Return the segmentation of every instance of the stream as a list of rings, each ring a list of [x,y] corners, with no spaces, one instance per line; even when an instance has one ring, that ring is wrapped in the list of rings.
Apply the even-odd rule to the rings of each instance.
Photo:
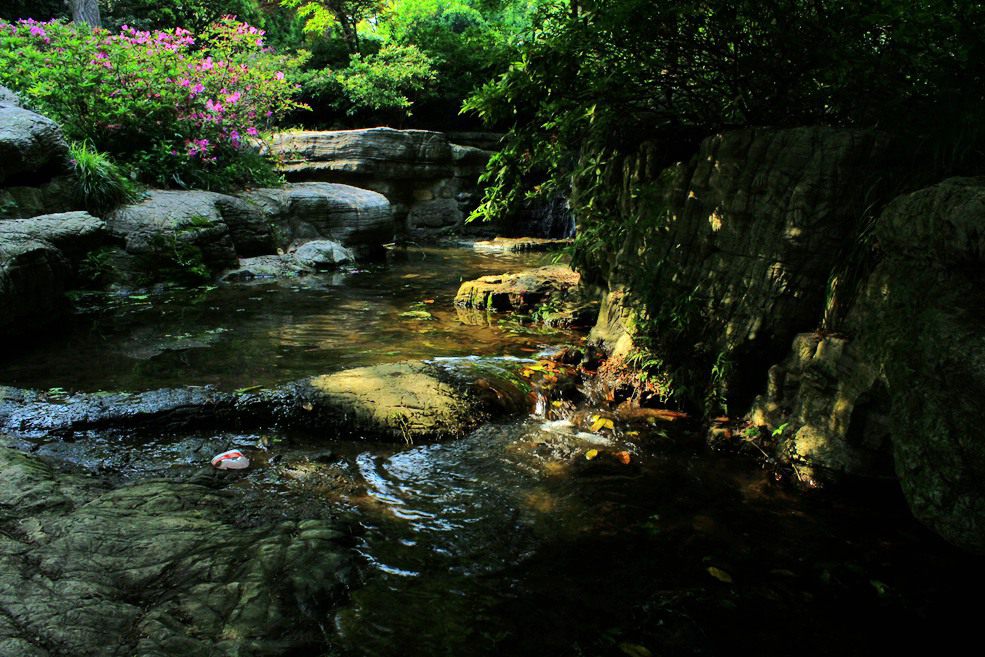
[[[961,602],[979,594],[984,579],[973,559],[948,546],[912,519],[896,485],[886,481],[806,495],[779,484],[755,461],[712,452],[704,445],[699,428],[685,420],[647,422],[595,432],[576,422],[535,415],[486,425],[461,440],[441,444],[383,445],[287,434],[208,433],[150,438],[92,434],[86,440],[28,439],[30,450],[123,480],[194,477],[223,448],[251,449],[255,465],[244,473],[219,474],[257,505],[322,505],[351,524],[362,567],[360,582],[326,629],[324,655],[376,657],[658,655],[870,655],[917,647],[940,649],[975,626],[977,606]],[[551,254],[488,254],[461,248],[420,247],[393,252],[386,261],[331,275],[99,299],[86,298],[65,339],[9,355],[1,383],[26,388],[93,392],[210,384],[227,391],[262,386],[353,367],[405,360],[476,356],[529,358],[584,339],[576,334],[525,326],[505,316],[457,313],[452,302],[460,280],[550,263]]]

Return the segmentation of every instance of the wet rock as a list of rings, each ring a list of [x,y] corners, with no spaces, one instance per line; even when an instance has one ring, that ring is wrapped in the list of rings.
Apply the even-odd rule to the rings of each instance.
[[[289,254],[278,255],[258,256],[250,258],[243,258],[239,260],[239,267],[223,275],[222,280],[229,282],[241,282],[259,279],[270,279],[291,278],[310,273],[310,270],[299,263]]]
[[[68,148],[59,126],[50,119],[13,104],[9,102],[0,103],[0,186],[38,185],[49,181],[53,176],[66,173],[70,170],[70,160]]]
[[[113,430],[168,432],[211,427],[270,427],[293,428],[339,438],[368,439],[414,442],[445,439],[464,435],[492,416],[505,416],[525,411],[529,389],[514,373],[523,363],[507,359],[465,359],[461,360],[418,363],[399,363],[354,369],[288,383],[273,389],[239,394],[218,391],[211,387],[159,390],[137,393],[50,395],[43,392],[0,387],[0,430],[16,435],[70,434],[98,429]]]
[[[511,253],[559,251],[572,246],[575,242],[571,239],[563,239],[528,237],[496,237],[491,240],[477,241],[471,247],[476,251],[494,253]]]
[[[568,267],[557,265],[538,268],[514,274],[485,276],[473,281],[464,282],[459,289],[455,299],[455,304],[462,307],[526,313],[547,302],[559,302],[569,296],[580,282],[580,275]]]
[[[203,265],[214,273],[236,263],[236,253],[229,229],[223,218],[222,209],[228,202],[229,197],[212,192],[198,191],[152,191],[139,203],[123,206],[109,215],[106,220],[112,234],[124,240],[127,254],[148,258],[148,266],[175,267],[192,267]]]
[[[343,599],[351,564],[340,533],[332,522],[317,518],[271,522],[251,527],[236,524],[242,514],[235,496],[200,483],[152,480],[110,489],[90,476],[56,470],[50,463],[0,446],[0,590],[0,654],[46,657],[57,654],[90,657],[244,655],[280,655],[324,644],[320,622]]]
[[[393,240],[395,228],[390,204],[385,197],[375,192],[339,184],[314,182],[293,184],[281,188],[259,189],[239,195],[241,199],[275,226],[276,242],[282,249],[302,241],[329,240],[338,242],[347,247],[362,251],[376,250]]]
[[[295,261],[305,267],[318,271],[335,269],[354,260],[354,254],[340,244],[325,240],[317,240],[302,244],[292,254]]]

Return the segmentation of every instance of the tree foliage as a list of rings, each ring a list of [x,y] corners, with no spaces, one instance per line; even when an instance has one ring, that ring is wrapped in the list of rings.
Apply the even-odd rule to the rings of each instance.
[[[985,94],[985,7],[970,0],[918,0],[906,4],[890,0],[707,0],[697,3],[674,0],[580,0],[576,2],[544,2],[520,57],[503,76],[488,83],[466,105],[490,125],[504,126],[512,132],[507,149],[487,175],[490,188],[478,216],[503,216],[529,192],[565,185],[576,164],[579,148],[588,143],[598,147],[632,145],[649,136],[669,140],[690,139],[736,126],[821,124],[865,126],[924,134],[945,116],[947,129],[966,131],[956,140],[967,142],[967,131],[977,131],[978,108]]]

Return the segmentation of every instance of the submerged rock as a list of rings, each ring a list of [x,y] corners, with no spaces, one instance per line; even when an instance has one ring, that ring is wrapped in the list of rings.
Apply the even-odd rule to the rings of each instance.
[[[240,393],[221,392],[210,387],[158,390],[136,393],[49,395],[44,392],[0,387],[0,430],[19,435],[68,434],[93,430],[116,430],[170,432],[211,427],[281,427],[323,434],[328,438],[372,439],[413,442],[461,437],[490,418],[509,416],[526,410],[529,388],[515,373],[524,361],[488,358],[417,363],[407,362],[359,368],[288,383],[273,389]]]
[[[242,514],[235,495],[203,483],[151,480],[111,489],[93,476],[59,471],[46,461],[0,446],[0,609],[0,654],[33,657],[64,655],[87,657],[254,655],[278,655],[323,645],[322,617],[343,600],[352,565],[341,534],[332,522],[319,518],[270,520],[254,527],[239,524]]]

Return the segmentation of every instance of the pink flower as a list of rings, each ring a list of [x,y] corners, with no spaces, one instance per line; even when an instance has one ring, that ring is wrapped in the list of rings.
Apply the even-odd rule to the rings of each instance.
[[[240,92],[236,92],[232,94],[225,97],[228,104],[236,104],[240,100],[241,96]]]
[[[192,95],[196,95],[202,93],[204,90],[204,86],[200,83],[196,83],[194,87],[190,90]]]
[[[256,128],[254,127],[248,127],[246,131],[248,135],[256,137],[257,135],[258,137],[258,132]]]
[[[285,76],[284,77],[284,73],[281,71],[277,71],[275,74],[275,78],[278,80],[283,80]]]
[[[184,87],[189,87],[190,85],[190,80],[186,78],[180,79],[179,86]]]

